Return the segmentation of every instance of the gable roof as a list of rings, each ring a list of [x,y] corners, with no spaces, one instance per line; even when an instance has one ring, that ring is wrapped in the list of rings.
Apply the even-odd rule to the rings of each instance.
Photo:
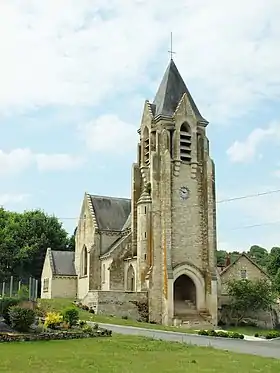
[[[100,230],[117,231],[121,231],[129,216],[131,209],[131,199],[113,197],[92,195],[89,195],[91,204],[93,209],[97,225]]]
[[[151,108],[154,115],[173,116],[174,113],[178,105],[184,94],[186,94],[189,102],[196,117],[198,121],[205,122],[203,123],[208,124],[207,120],[203,118],[198,109],[176,66],[172,58],[165,72],[157,92]]]
[[[52,271],[54,275],[67,276],[75,276],[76,274],[74,263],[75,253],[72,251],[61,251],[49,250],[50,257],[51,263]]]
[[[244,257],[250,262],[264,274],[269,278],[269,275],[254,261],[246,254],[244,253],[242,253],[229,265],[221,271],[220,276],[221,276],[231,268],[243,257]]]

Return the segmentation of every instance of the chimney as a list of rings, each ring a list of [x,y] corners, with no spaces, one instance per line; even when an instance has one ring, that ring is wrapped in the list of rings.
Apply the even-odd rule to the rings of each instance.
[[[226,259],[225,266],[226,267],[228,267],[231,263],[230,254],[228,254]]]

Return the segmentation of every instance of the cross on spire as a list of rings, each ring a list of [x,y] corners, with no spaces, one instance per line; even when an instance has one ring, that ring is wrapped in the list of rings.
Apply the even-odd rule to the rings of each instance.
[[[173,54],[175,54],[177,53],[173,51],[173,44],[172,31],[171,33],[171,37],[170,41],[171,41],[170,48],[171,49],[167,52],[170,53],[170,57],[172,61],[173,59]]]

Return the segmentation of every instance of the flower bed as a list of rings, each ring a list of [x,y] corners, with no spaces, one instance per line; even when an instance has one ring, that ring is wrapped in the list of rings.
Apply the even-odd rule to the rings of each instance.
[[[0,342],[13,342],[36,341],[40,341],[59,340],[80,339],[84,338],[107,337],[112,335],[112,331],[105,329],[100,329],[92,332],[74,331],[64,331],[52,332],[30,333],[21,334],[13,333],[0,333]]]

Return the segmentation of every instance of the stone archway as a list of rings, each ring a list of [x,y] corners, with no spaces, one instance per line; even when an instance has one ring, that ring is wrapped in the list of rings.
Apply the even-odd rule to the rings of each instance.
[[[196,286],[192,279],[188,275],[182,274],[175,280],[173,293],[174,297],[174,314],[177,315],[182,314],[188,311],[196,310],[197,306],[197,301]]]
[[[127,272],[127,286],[126,284],[127,291],[135,291],[135,273],[134,269],[132,265],[130,265]]]
[[[190,264],[185,262],[180,265],[176,266],[173,273],[174,277],[173,288],[173,304],[173,315],[180,314],[189,313],[192,309],[194,312],[206,309],[205,288],[205,283],[202,274],[198,268]]]

